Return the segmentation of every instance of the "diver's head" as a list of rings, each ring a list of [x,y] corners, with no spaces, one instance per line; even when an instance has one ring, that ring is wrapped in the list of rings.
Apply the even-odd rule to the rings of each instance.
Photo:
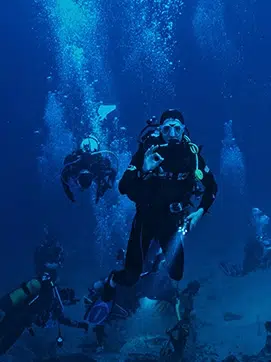
[[[36,271],[37,274],[40,275],[44,274],[46,272],[55,274],[57,269],[62,266],[64,259],[64,250],[61,244],[55,239],[51,238],[52,239],[46,239],[36,250],[34,259]]]
[[[99,151],[100,147],[100,144],[98,140],[95,136],[91,135],[89,135],[84,139],[83,140],[80,145],[80,149],[84,152],[88,152],[91,153]]]
[[[92,173],[88,170],[84,169],[85,170],[81,170],[80,172],[77,180],[80,186],[84,189],[86,189],[90,187],[92,183],[93,177]]]
[[[178,110],[170,109],[162,113],[160,120],[160,133],[163,139],[166,143],[175,142],[181,142],[185,131],[184,119],[182,115]]]
[[[100,280],[96,281],[93,285],[93,289],[94,289],[96,293],[101,293],[104,289],[104,282],[103,280]]]
[[[256,208],[252,208],[252,216],[255,217],[256,217],[262,214],[262,211],[258,208],[254,207]]]

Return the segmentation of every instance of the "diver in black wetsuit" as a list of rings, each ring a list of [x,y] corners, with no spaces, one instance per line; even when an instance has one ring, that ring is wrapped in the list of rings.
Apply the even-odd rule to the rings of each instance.
[[[114,290],[117,284],[131,286],[136,283],[142,271],[142,267],[151,242],[154,238],[158,241],[166,257],[170,277],[179,282],[183,276],[184,253],[183,248],[183,238],[189,228],[193,228],[214,202],[217,191],[217,185],[213,175],[200,154],[200,150],[188,137],[182,114],[176,110],[168,110],[162,114],[159,125],[154,132],[147,134],[144,141],[140,142],[139,149],[133,157],[119,184],[120,193],[126,195],[136,204],[137,211],[133,223],[127,250],[125,266],[124,270],[112,272],[105,284],[105,298],[109,300],[114,297]],[[191,198],[198,182],[205,188],[197,211],[191,213],[189,209]]]
[[[79,301],[75,296],[73,289],[67,288],[61,289],[56,286],[57,272],[57,268],[63,263],[63,248],[56,240],[47,238],[36,250],[35,255],[36,277],[26,283],[22,283],[20,287],[9,293],[0,299],[0,355],[6,353],[20,337],[26,328],[31,334],[35,334],[31,326],[35,325],[42,327],[47,327],[48,323],[52,325],[57,324],[58,326],[61,324],[86,330],[88,329],[88,325],[84,322],[76,322],[64,316],[64,305],[72,305]],[[57,344],[61,345],[62,339],[60,328],[59,327],[58,332]]]
[[[73,202],[75,202],[75,198],[71,188],[74,186],[79,187],[82,191],[88,189],[91,185],[93,181],[97,184],[96,203],[97,203],[107,190],[113,187],[116,177],[117,171],[111,165],[110,159],[103,156],[103,152],[114,155],[112,152],[99,150],[99,144],[97,140],[94,136],[87,136],[89,137],[83,140],[79,149],[66,157],[64,161],[64,166],[61,173],[61,181],[65,192],[68,198]]]

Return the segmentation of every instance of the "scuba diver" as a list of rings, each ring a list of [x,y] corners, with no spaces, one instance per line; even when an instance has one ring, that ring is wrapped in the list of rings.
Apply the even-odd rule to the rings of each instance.
[[[191,281],[187,286],[179,295],[178,321],[176,325],[172,328],[166,331],[170,339],[166,343],[162,348],[160,352],[160,361],[182,361],[184,354],[188,338],[191,333],[193,333],[192,328],[192,313],[194,309],[194,299],[198,292],[200,288],[200,283],[197,281]]]
[[[74,194],[72,191],[73,188],[78,188],[83,191],[89,188],[94,180],[97,186],[96,197],[96,204],[107,190],[113,187],[116,178],[118,166],[115,168],[112,167],[110,159],[102,155],[104,154],[111,155],[117,160],[117,158],[113,152],[105,150],[100,150],[100,146],[96,137],[91,134],[81,142],[80,148],[64,158],[64,166],[61,173],[61,181],[65,192],[68,198],[73,202],[75,202]]]
[[[116,300],[112,301],[104,302],[103,299],[104,287],[103,289],[104,284],[103,279],[94,283],[92,287],[88,289],[88,295],[84,297],[84,301],[85,309],[84,319],[88,324],[88,325],[93,327],[93,331],[96,335],[96,339],[94,351],[98,354],[104,350],[104,346],[106,335],[105,331],[106,325],[111,324],[112,320],[126,319],[130,315],[129,311],[118,304]]]
[[[20,287],[7,294],[0,299],[0,355],[5,354],[14,344],[19,339],[23,332],[27,329],[31,335],[34,335],[33,325],[44,328],[54,325],[58,327],[57,343],[59,347],[64,343],[61,333],[60,324],[83,329],[87,332],[88,326],[85,322],[74,321],[64,316],[64,305],[72,305],[79,301],[75,296],[73,289],[67,288],[61,289],[56,286],[57,270],[62,264],[63,260],[63,248],[55,239],[46,239],[36,250],[34,259],[36,270],[36,277],[29,281],[22,283]]]
[[[242,361],[240,359],[233,355],[231,355],[224,359],[223,360],[222,362],[243,362],[241,361],[252,362],[270,362],[271,360],[271,323],[270,321],[266,321],[264,325],[266,333],[265,345],[264,346],[256,355],[252,355],[248,356],[247,355],[243,355]]]
[[[127,195],[129,199],[136,204],[136,214],[134,218],[128,244],[124,269],[119,271],[112,271],[104,285],[105,290],[104,300],[113,300],[115,293],[116,285],[132,286],[137,282],[142,271],[143,264],[151,242],[154,238],[157,241],[165,254],[169,275],[174,281],[179,281],[183,278],[184,260],[184,249],[183,244],[185,236],[189,230],[194,228],[203,215],[207,213],[214,201],[217,193],[217,185],[213,175],[200,153],[202,148],[191,142],[182,114],[177,110],[170,109],[164,112],[161,116],[159,124],[150,123],[142,132],[139,141],[139,148],[132,158],[131,162],[119,183],[119,190],[122,195]],[[195,212],[190,211],[192,196],[198,189],[198,184],[202,185],[204,189],[198,206]]]
[[[138,283],[130,288],[127,294],[127,287],[118,285],[115,298],[111,301],[104,302],[104,280],[97,280],[90,289],[88,296],[84,297],[85,308],[86,310],[84,318],[92,327],[96,335],[95,352],[103,352],[106,336],[105,330],[107,325],[116,320],[123,320],[136,313],[140,306],[140,300],[144,297],[157,302],[156,307],[160,310],[164,309],[164,304],[171,305],[176,314],[177,320],[180,320],[181,310],[185,292],[188,288],[181,292],[178,289],[178,285],[173,280],[169,278],[166,272],[166,265],[164,256],[160,248],[154,245],[153,251],[156,252],[149,260],[145,262],[145,270],[141,274]],[[117,253],[116,263],[122,266],[125,261],[125,249],[119,249]],[[191,292],[192,284],[189,284],[189,289]]]
[[[162,253],[158,250],[153,260],[146,265],[146,271],[141,273],[139,282],[132,288],[129,288],[129,293],[127,293],[127,288],[119,286],[114,301],[104,301],[104,280],[102,279],[95,282],[92,287],[88,289],[88,295],[84,297],[85,311],[84,320],[91,326],[92,326],[96,336],[95,351],[100,352],[104,351],[104,346],[106,335],[105,330],[107,325],[116,320],[123,320],[135,313],[140,306],[139,299],[146,297],[150,299],[159,300],[159,295],[161,295],[161,290],[165,291],[165,283],[156,287],[162,289],[155,293],[153,291],[153,287],[150,291],[149,287],[151,283],[150,278],[158,273],[160,270],[164,260]],[[116,261],[117,265],[123,266],[125,258],[125,250],[120,248],[117,252]]]
[[[270,268],[271,264],[271,241],[266,232],[265,229],[269,222],[269,217],[262,212],[259,208],[252,208],[252,224],[254,228],[254,232],[252,237],[250,237],[244,248],[244,256],[243,260],[242,265],[230,263],[231,262],[221,262],[220,267],[225,275],[235,277],[240,277],[245,276],[254,271],[261,269],[265,269]]]

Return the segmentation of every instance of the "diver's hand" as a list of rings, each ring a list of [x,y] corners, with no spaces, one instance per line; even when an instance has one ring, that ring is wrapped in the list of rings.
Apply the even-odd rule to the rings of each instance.
[[[156,146],[152,146],[147,150],[145,154],[144,159],[142,170],[145,174],[146,173],[153,171],[156,168],[160,166],[164,159],[161,155],[156,152],[156,151],[159,147],[158,145]]]
[[[189,215],[188,214],[187,220],[190,220],[190,230],[192,230],[197,224],[199,220],[200,220],[204,213],[204,209],[202,208],[200,208],[200,209],[195,212],[194,212]]]

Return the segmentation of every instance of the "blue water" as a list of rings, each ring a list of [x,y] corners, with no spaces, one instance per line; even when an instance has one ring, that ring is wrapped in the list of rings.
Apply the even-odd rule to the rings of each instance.
[[[270,45],[271,37],[269,16],[271,5],[267,1],[245,0],[232,1],[220,0],[191,0],[182,4],[176,0],[130,1],[39,0],[24,2],[18,0],[1,4],[1,112],[0,132],[1,164],[1,251],[0,256],[1,290],[5,292],[22,281],[22,270],[26,279],[33,274],[32,253],[42,237],[45,223],[66,247],[66,263],[62,278],[77,285],[80,292],[98,277],[110,270],[115,248],[125,246],[130,226],[122,224],[123,217],[129,218],[133,211],[132,205],[117,194],[117,189],[96,207],[87,193],[81,203],[74,206],[67,201],[61,188],[58,175],[63,159],[85,132],[94,132],[106,149],[112,146],[121,160],[121,173],[125,169],[136,146],[135,138],[150,116],[159,116],[166,108],[179,108],[183,113],[193,141],[204,146],[204,155],[218,182],[220,193],[208,219],[200,227],[194,260],[199,260],[202,250],[207,261],[218,260],[226,254],[228,258],[240,258],[245,240],[252,207],[258,207],[270,215],[269,185],[270,169],[269,155],[271,87],[270,70],[271,58]],[[100,102],[118,107],[105,120],[97,121],[97,112]],[[203,231],[205,240],[200,242]]]

